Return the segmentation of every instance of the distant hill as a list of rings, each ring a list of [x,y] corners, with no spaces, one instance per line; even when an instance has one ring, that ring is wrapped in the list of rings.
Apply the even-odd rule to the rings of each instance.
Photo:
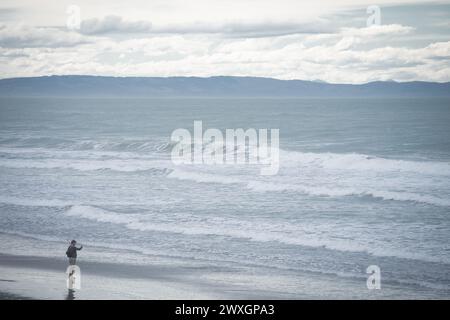
[[[269,78],[220,76],[207,78],[195,77],[113,77],[91,76],[46,76],[40,77],[0,79],[0,96],[68,96],[75,97],[79,96],[88,97],[182,97],[450,97],[450,82],[444,83],[420,82],[373,82],[359,85],[343,84],[332,84],[319,82],[296,80],[280,80]]]

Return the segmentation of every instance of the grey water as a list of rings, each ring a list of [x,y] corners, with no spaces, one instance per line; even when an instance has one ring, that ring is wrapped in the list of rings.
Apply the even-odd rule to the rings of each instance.
[[[0,229],[3,239],[13,236],[39,240],[35,248],[15,242],[21,254],[36,254],[43,241],[50,246],[74,238],[87,245],[121,249],[118,260],[127,262],[127,251],[144,256],[158,255],[200,261],[211,266],[252,266],[256,273],[273,274],[283,273],[294,279],[300,274],[323,275],[338,279],[353,279],[364,287],[368,265],[377,265],[381,268],[383,284],[397,286],[414,297],[450,298],[450,99],[281,99],[183,98],[148,99],[0,98]],[[202,120],[204,129],[275,128],[280,129],[280,170],[276,176],[263,176],[253,167],[194,165],[174,165],[170,159],[171,148],[170,137],[173,130],[180,128],[192,129],[195,120]],[[9,250],[2,240],[0,252]],[[279,292],[292,289],[280,287]],[[328,291],[326,286],[317,290]]]

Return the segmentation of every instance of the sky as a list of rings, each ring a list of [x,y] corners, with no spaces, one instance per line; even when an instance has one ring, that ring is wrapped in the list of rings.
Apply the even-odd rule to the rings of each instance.
[[[364,83],[374,81],[425,81],[450,82],[450,1],[320,0],[309,1],[291,0],[99,0],[58,0],[1,0],[0,5],[0,78],[59,75],[148,76],[250,76],[319,81],[334,83]]]

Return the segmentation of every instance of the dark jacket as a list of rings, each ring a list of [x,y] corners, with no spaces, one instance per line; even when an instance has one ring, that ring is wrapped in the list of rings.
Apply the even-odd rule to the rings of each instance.
[[[77,256],[77,251],[82,249],[82,247],[78,248],[74,245],[70,245],[67,250],[66,253],[66,255],[70,258],[76,258]]]

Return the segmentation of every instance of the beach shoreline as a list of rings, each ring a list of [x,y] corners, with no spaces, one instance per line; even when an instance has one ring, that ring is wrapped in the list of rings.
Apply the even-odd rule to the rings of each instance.
[[[269,299],[274,296],[273,292],[249,288],[247,284],[240,285],[228,284],[223,281],[210,281],[210,274],[234,274],[233,270],[205,268],[188,266],[184,267],[177,265],[146,264],[112,263],[79,259],[78,264],[81,270],[82,280],[81,290],[76,290],[76,299],[151,299],[155,300],[166,299],[178,300],[183,299]],[[36,256],[26,256],[0,253],[0,293],[0,299],[48,299],[52,300],[69,299],[73,293],[69,292],[66,285],[68,262],[61,258]]]
[[[75,290],[77,299],[210,299],[219,298],[214,289],[198,281],[194,284],[190,282],[193,274],[189,270],[166,266],[139,265],[86,261],[80,260],[78,264],[81,271],[82,285],[80,290]],[[66,286],[66,274],[67,262],[63,259],[48,257],[24,256],[5,254],[0,254],[0,272],[1,276],[0,287],[0,299],[67,299],[70,293]]]
[[[273,300],[286,299],[290,300],[297,299],[413,299],[416,292],[407,290],[405,286],[384,285],[382,290],[368,290],[365,286],[365,281],[357,281],[329,275],[315,275],[311,273],[298,273],[296,281],[282,275],[267,277],[262,269],[255,269],[251,272],[244,273],[236,268],[235,270],[224,268],[220,270],[212,268],[173,265],[165,264],[136,264],[79,260],[82,278],[80,290],[71,291],[67,289],[66,282],[67,276],[65,272],[68,265],[64,258],[25,256],[0,253],[0,300],[42,299],[47,300],[128,300],[181,300],[185,299],[194,300],[210,299],[219,300],[266,299]],[[431,290],[422,294],[430,299],[436,299]],[[284,283],[285,292],[275,291],[280,283]],[[327,293],[323,293],[324,286],[327,286]]]

